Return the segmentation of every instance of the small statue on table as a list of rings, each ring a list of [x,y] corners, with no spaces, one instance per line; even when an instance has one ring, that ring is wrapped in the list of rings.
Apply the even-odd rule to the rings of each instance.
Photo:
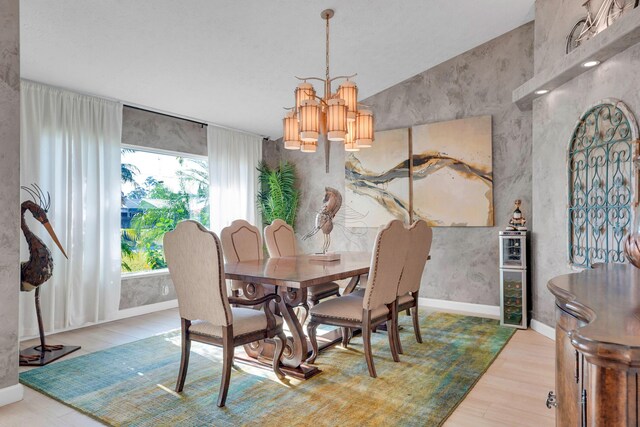
[[[507,227],[506,228],[507,231],[527,231],[526,220],[522,214],[520,208],[521,204],[521,200],[517,199],[519,200],[515,200],[515,209]]]

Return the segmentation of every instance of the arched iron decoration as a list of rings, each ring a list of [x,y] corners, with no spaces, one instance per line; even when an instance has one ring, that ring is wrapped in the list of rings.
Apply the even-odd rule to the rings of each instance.
[[[623,240],[633,225],[633,207],[637,184],[632,161],[637,149],[636,144],[638,131],[635,119],[627,107],[620,101],[607,99],[588,109],[581,117],[576,126],[571,139],[568,155],[569,255],[570,263],[575,266],[588,268],[595,263],[624,263]]]

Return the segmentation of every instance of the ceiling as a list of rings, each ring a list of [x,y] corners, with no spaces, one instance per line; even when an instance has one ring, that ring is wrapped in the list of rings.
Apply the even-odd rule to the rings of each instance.
[[[186,1],[164,0],[29,0],[21,2],[21,73],[24,78],[78,91],[116,99],[129,103],[276,138],[280,137],[283,108],[291,106],[297,76],[322,76],[325,70],[324,25],[319,13],[326,8],[334,8],[335,16],[331,21],[331,75],[358,74],[356,79],[363,99],[532,20],[534,0],[352,0],[348,1],[306,0],[196,0]]]

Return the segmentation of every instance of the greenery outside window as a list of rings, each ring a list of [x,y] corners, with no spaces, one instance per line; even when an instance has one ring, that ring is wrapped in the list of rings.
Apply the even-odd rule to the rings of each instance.
[[[178,222],[188,219],[196,220],[209,227],[209,183],[208,162],[206,157],[148,150],[137,147],[124,147],[121,156],[121,238],[122,272],[147,272],[166,268],[162,244],[162,240],[165,233],[174,229]]]

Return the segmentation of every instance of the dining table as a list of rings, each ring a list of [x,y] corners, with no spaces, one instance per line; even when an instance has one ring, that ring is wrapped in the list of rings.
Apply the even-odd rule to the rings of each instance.
[[[369,273],[371,258],[371,252],[338,252],[340,259],[332,261],[322,260],[315,254],[304,254],[291,257],[269,258],[258,260],[226,263],[224,267],[226,279],[237,280],[257,288],[260,292],[251,292],[256,297],[265,293],[277,293],[280,297],[277,307],[278,314],[282,316],[289,332],[281,360],[285,373],[298,379],[306,379],[320,372],[318,368],[304,363],[309,354],[309,345],[302,325],[308,314],[307,295],[309,288],[322,284],[339,280],[351,279],[343,291],[343,295],[351,292],[358,285],[360,277]],[[246,358],[238,357],[244,361],[265,366],[272,362],[274,344],[269,339],[252,346],[245,346]],[[321,350],[341,341],[341,330],[333,330],[318,336]]]

